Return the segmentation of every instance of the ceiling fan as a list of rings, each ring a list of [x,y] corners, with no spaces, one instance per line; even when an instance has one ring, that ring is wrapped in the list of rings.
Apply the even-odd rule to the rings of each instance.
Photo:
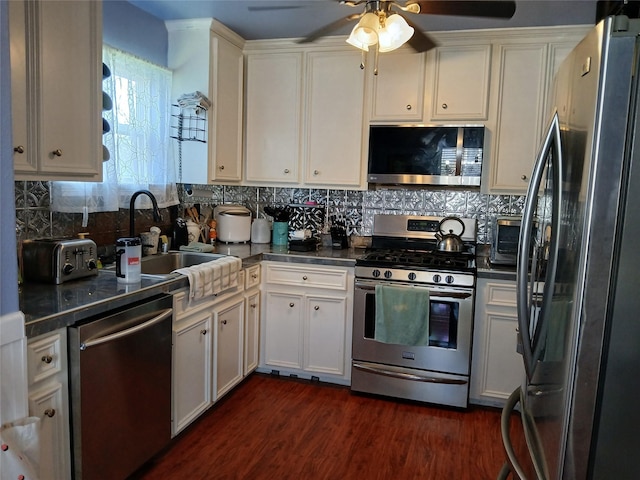
[[[298,42],[303,43],[312,42],[358,20],[347,42],[365,51],[371,46],[376,46],[376,52],[390,51],[406,43],[417,52],[424,52],[437,46],[436,42],[417,27],[406,16],[400,15],[399,11],[415,14],[467,16],[510,19],[514,14],[516,6],[513,0],[426,0],[422,1],[408,0],[403,5],[395,1],[369,0],[339,0],[340,4],[352,7],[364,6],[364,11],[346,16],[314,31]]]

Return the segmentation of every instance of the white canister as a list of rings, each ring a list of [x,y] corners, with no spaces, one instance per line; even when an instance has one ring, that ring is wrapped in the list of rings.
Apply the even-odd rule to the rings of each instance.
[[[251,229],[251,242],[259,244],[270,243],[271,239],[271,231],[270,224],[268,220],[263,218],[258,218],[253,221]]]
[[[196,242],[200,241],[200,231],[201,233],[200,227],[198,224],[191,220],[187,220],[186,225],[188,233],[188,239],[189,243]]]
[[[141,281],[141,257],[142,251],[140,238],[121,238],[116,241],[116,275],[118,283],[137,283]]]

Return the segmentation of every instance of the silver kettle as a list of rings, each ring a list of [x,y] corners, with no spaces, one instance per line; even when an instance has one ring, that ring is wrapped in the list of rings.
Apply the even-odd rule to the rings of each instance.
[[[464,249],[464,244],[461,237],[465,230],[465,226],[461,219],[454,216],[450,216],[442,219],[439,225],[439,232],[435,232],[435,236],[438,241],[437,249],[440,251],[453,252],[462,252]],[[462,228],[459,234],[453,233],[453,229],[449,229],[448,233],[443,232],[443,224],[451,220],[456,220],[461,224]]]

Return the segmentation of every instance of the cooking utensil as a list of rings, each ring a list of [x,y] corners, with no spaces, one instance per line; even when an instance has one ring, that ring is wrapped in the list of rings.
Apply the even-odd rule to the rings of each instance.
[[[452,252],[460,252],[464,250],[464,244],[461,237],[465,230],[465,226],[461,219],[454,216],[446,217],[441,220],[439,226],[439,232],[435,232],[435,236],[438,241],[437,249],[441,251]],[[462,228],[459,234],[454,233],[453,229],[449,229],[448,233],[445,233],[443,229],[445,223],[452,220],[459,222]]]

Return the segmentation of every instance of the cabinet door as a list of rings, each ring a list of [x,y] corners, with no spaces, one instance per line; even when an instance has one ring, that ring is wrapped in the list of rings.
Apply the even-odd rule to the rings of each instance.
[[[40,480],[53,480],[71,478],[70,467],[69,440],[69,419],[65,413],[65,390],[60,382],[49,382],[42,389],[29,393],[29,415],[40,418],[40,476]]]
[[[40,101],[40,125],[42,133],[39,155],[40,171],[47,173],[81,177],[102,176],[101,138],[102,132],[100,115],[102,102],[100,51],[102,46],[101,9],[100,2],[60,2],[40,1],[37,27],[39,33],[32,35],[39,40],[40,53],[39,57],[40,73],[39,85]]]
[[[491,45],[451,45],[438,47],[435,51],[433,95],[431,114],[431,119],[435,121],[440,120],[483,120],[487,118],[488,112],[489,86],[491,55]]]
[[[364,73],[359,67],[362,55],[356,50],[335,50],[309,52],[307,58],[306,147],[305,155],[306,161],[305,180],[306,184],[317,184],[341,186],[361,186],[364,101]]]
[[[259,359],[259,330],[260,308],[260,291],[255,292],[246,296],[245,315],[245,332],[244,355],[244,375],[247,375],[257,368]]]
[[[516,44],[499,46],[497,52],[497,67],[494,71],[496,80],[495,88],[497,92],[494,98],[496,102],[496,129],[491,150],[489,193],[522,194],[526,191],[538,148],[544,121],[545,94],[547,79],[547,59],[548,47],[546,43],[537,44]]]
[[[301,336],[302,330],[301,326],[303,307],[303,295],[297,295],[270,291],[266,293],[265,305],[266,309],[265,326],[265,348],[264,357],[266,365],[302,369],[301,348]]]
[[[174,352],[173,357],[173,432],[174,436],[209,407],[212,401],[211,393],[212,365],[212,334],[211,327],[214,314],[210,311],[203,311],[194,314],[182,321],[174,328],[173,337]]]
[[[242,147],[243,131],[242,127],[243,119],[243,56],[242,49],[223,38],[212,34],[211,43],[212,65],[211,88],[214,104],[211,110],[209,153],[209,158],[212,180],[240,182],[242,175]]]
[[[347,302],[345,297],[332,297],[311,295],[306,297],[305,305],[306,309],[304,338],[304,369],[309,371],[343,375],[345,368],[344,361],[345,333],[347,313],[346,308]]]
[[[303,57],[301,53],[262,53],[247,55],[246,91],[246,180],[285,183],[296,183],[300,180],[298,166],[301,152],[302,110],[302,65]]]
[[[405,50],[397,50],[379,56],[378,75],[372,75],[368,78],[372,83],[372,103],[370,121],[402,121],[421,122],[423,117],[426,54]]]
[[[243,379],[243,363],[244,357],[243,353],[244,337],[244,297],[216,308],[216,377],[215,381],[216,389],[216,401]]]

